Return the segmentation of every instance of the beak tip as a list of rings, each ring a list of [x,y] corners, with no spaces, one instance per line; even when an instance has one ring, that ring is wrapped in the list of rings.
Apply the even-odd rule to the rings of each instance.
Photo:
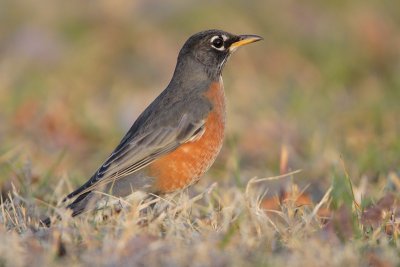
[[[264,40],[264,38],[258,35],[239,35],[239,41],[234,42],[231,46],[233,52],[237,47],[238,47],[249,44],[255,42],[259,41]]]
[[[252,40],[254,42],[263,40],[265,39],[261,36],[257,35],[240,35],[241,39],[244,40]]]

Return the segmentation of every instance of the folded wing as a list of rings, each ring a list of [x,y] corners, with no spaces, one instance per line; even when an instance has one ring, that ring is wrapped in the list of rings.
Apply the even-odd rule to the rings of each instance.
[[[190,141],[203,132],[204,126],[204,121],[200,121],[194,122],[190,115],[184,114],[175,127],[159,127],[153,131],[135,136],[127,134],[117,147],[104,163],[90,179],[86,183],[66,197],[63,201],[77,197],[76,201],[81,197],[94,189],[116,181],[138,171],[148,165],[161,156],[166,154],[174,150],[180,145]]]

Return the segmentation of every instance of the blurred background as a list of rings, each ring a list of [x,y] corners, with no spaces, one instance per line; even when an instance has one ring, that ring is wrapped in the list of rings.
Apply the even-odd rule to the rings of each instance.
[[[259,34],[266,40],[241,49],[232,56],[223,73],[228,105],[227,136],[221,155],[201,183],[207,185],[214,181],[221,183],[242,185],[253,176],[263,177],[301,168],[303,173],[296,176],[296,181],[324,190],[329,186],[335,173],[343,171],[342,159],[351,178],[358,184],[362,177],[374,188],[383,190],[388,173],[400,171],[400,2],[391,0],[315,1],[183,1],[63,1],[3,0],[0,5],[0,185],[3,193],[11,188],[11,180],[15,185],[38,186],[34,193],[45,197],[61,178],[70,181],[70,187],[74,187],[89,177],[109,154],[139,114],[167,85],[174,69],[179,49],[190,35],[202,30],[216,28],[239,34]]]

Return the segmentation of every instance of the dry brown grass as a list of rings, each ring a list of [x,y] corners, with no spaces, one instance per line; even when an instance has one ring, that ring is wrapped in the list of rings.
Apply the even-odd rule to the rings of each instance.
[[[399,266],[398,240],[400,175],[400,104],[400,1],[387,0],[317,1],[244,1],[238,0],[206,1],[106,1],[4,0],[0,7],[0,266],[114,265],[285,266]],[[228,104],[226,142],[215,164],[196,186],[174,196],[163,196],[153,209],[137,199],[120,200],[122,207],[70,219],[56,203],[88,178],[107,156],[140,113],[165,87],[172,73],[179,48],[189,35],[207,28],[219,28],[236,33],[260,34],[265,40],[238,52],[231,58],[223,73]],[[38,227],[38,219],[46,214],[64,217],[49,229]],[[277,175],[298,169],[303,170],[284,179],[250,179]]]
[[[318,213],[322,207],[331,207],[332,195],[331,187],[318,203],[299,204],[300,191],[293,189],[277,209],[265,209],[261,203],[266,200],[267,191],[265,186],[270,180],[293,178],[297,172],[282,176],[250,180],[245,189],[234,187],[221,187],[217,184],[213,184],[208,188],[198,189],[200,194],[192,195],[187,191],[150,199],[140,196],[126,200],[117,199],[107,208],[85,214],[78,218],[72,218],[61,208],[50,208],[53,214],[62,216],[62,221],[56,220],[50,228],[39,227],[39,216],[35,202],[24,198],[15,191],[2,201],[0,217],[1,227],[0,259],[3,266],[61,266],[65,264],[75,266],[259,266],[355,266],[361,265],[390,266],[398,264],[398,253],[396,248],[398,229],[396,225],[394,232],[388,233],[382,225],[389,225],[375,216],[378,221],[374,228],[375,233],[371,234],[366,230],[367,224],[352,225],[362,219],[360,212],[342,209],[336,211],[332,210],[327,217]],[[389,202],[389,207],[393,209],[393,203]]]

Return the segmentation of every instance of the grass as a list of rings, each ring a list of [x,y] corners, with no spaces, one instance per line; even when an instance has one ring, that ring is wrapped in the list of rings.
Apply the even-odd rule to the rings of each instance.
[[[186,191],[149,200],[139,196],[126,200],[115,199],[113,207],[86,214],[79,218],[71,219],[65,211],[51,207],[52,213],[61,215],[62,220],[57,222],[50,228],[39,227],[37,209],[40,202],[22,197],[16,190],[2,201],[0,216],[1,221],[2,243],[0,253],[3,265],[23,266],[28,263],[37,266],[55,266],[68,264],[76,266],[99,265],[105,266],[116,265],[152,265],[239,266],[248,265],[261,266],[305,265],[318,266],[323,263],[332,266],[354,265],[397,264],[398,255],[397,244],[399,231],[396,224],[392,234],[385,228],[391,225],[391,219],[374,218],[380,222],[378,226],[371,227],[366,223],[361,223],[362,212],[349,202],[335,209],[333,203],[346,202],[344,195],[351,196],[351,191],[340,189],[335,185],[327,190],[319,202],[300,205],[299,199],[303,192],[293,183],[287,198],[279,203],[279,208],[267,209],[264,202],[269,200],[268,193],[262,186],[273,180],[283,180],[296,177],[298,171],[286,175],[250,180],[244,190],[236,187],[223,187],[215,183],[203,189],[196,195],[191,195]],[[329,217],[319,212],[325,207],[329,207]],[[340,185],[348,189],[343,180]]]
[[[0,165],[0,266],[116,265],[281,266],[399,266],[398,239],[398,207],[400,184],[400,125],[398,121],[400,89],[400,56],[399,52],[400,6],[396,1],[355,0],[351,1],[255,1],[250,4],[238,0],[218,3],[189,3],[106,2],[42,1],[3,1],[0,5]],[[180,46],[190,34],[206,28],[219,28],[238,33],[262,34],[265,40],[237,52],[229,61],[224,71],[228,110],[226,142],[216,163],[197,185],[171,196],[161,196],[155,205],[140,197],[116,201],[116,206],[72,219],[57,205],[58,201],[84,181],[108,155],[137,116],[160,92],[170,78]],[[63,217],[49,229],[38,227],[38,219],[46,214]]]

